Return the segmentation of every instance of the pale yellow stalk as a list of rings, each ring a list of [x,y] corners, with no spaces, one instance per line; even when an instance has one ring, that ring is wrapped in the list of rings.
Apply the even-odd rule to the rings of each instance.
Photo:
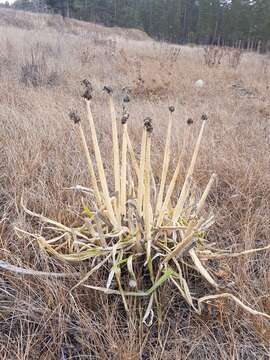
[[[210,191],[213,185],[215,180],[216,180],[217,176],[216,174],[212,174],[212,175],[202,195],[197,207],[196,211],[196,215],[199,216],[205,204],[206,199],[209,194]]]
[[[166,138],[165,146],[163,163],[161,180],[160,185],[160,187],[157,199],[156,208],[156,216],[160,213],[162,205],[164,192],[165,184],[170,161],[170,152],[171,154],[170,148],[171,138],[172,122],[173,116],[171,112],[170,114],[169,122],[168,126]]]
[[[157,227],[160,227],[162,224],[164,217],[165,214],[168,208],[169,203],[171,199],[171,197],[175,187],[176,181],[178,177],[180,170],[182,159],[182,155],[180,155],[174,174],[170,183],[166,194],[165,199],[160,212],[159,213],[157,221]]]
[[[176,258],[180,256],[185,250],[193,240],[194,236],[194,234],[199,228],[202,224],[204,220],[203,218],[198,221],[191,222],[188,227],[188,228],[185,233],[184,238],[181,242],[179,242],[175,249],[168,254],[163,262],[168,263],[172,258]]]
[[[232,294],[228,293],[219,293],[221,294],[209,295],[205,296],[199,299],[198,298],[198,303],[200,314],[202,311],[202,303],[205,302],[209,302],[207,301],[223,298],[227,298],[234,301],[236,304],[249,313],[254,316],[260,316],[265,317],[269,322],[270,318],[270,315],[263,312],[257,311],[246,305],[236,297]]]
[[[136,158],[134,150],[128,133],[127,131],[127,143],[129,152],[132,165],[136,174],[137,178],[139,178],[139,167]]]
[[[144,186],[144,180],[145,162],[146,146],[147,134],[146,130],[144,127],[143,131],[141,149],[140,166],[139,170],[138,187],[137,202],[137,206],[139,215],[141,215],[142,211],[142,205]]]
[[[121,197],[120,195],[121,203],[121,213],[124,217],[126,214],[126,202],[127,182],[127,123],[126,123],[124,124],[123,125],[123,133],[122,150],[122,154],[121,173]]]
[[[116,213],[118,218],[118,222],[120,222],[120,185],[120,165],[119,144],[118,137],[117,124],[116,113],[112,95],[110,93],[109,98],[109,103],[111,116],[112,130],[113,149],[114,169],[114,182],[116,197],[117,198],[116,205]]]
[[[146,154],[145,167],[145,173],[144,200],[143,213],[145,228],[145,239],[147,243],[147,260],[151,259],[150,258],[151,246],[151,212],[150,205],[151,201],[150,194],[150,182],[151,160],[151,134],[147,134]]]
[[[193,174],[201,142],[203,133],[205,126],[206,121],[203,121],[201,129],[196,143],[192,159],[188,170],[184,184],[182,188],[181,193],[174,211],[172,219],[173,223],[175,224],[178,220],[180,216],[184,206],[186,200],[190,190],[191,182],[191,178]]]
[[[97,203],[98,207],[100,207],[102,206],[102,202],[100,194],[98,187],[97,180],[95,174],[93,165],[92,161],[87,144],[83,129],[80,123],[79,126],[79,131],[82,144],[86,158],[89,172],[91,181],[93,188],[94,193]]]
[[[129,163],[127,163],[127,179],[128,195],[128,199],[135,198],[135,186],[133,178],[132,173],[131,167]]]
[[[102,189],[105,203],[106,207],[107,207],[108,215],[112,224],[115,228],[115,229],[119,230],[119,225],[116,219],[113,209],[110,197],[106,178],[100,151],[97,138],[95,126],[92,114],[90,105],[90,101],[86,100],[87,113],[90,126],[91,130],[92,138],[95,154],[98,170]]]
[[[208,282],[210,284],[217,289],[219,288],[219,286],[206,269],[202,264],[196,253],[194,249],[192,249],[189,251],[189,255],[190,255],[197,270]]]
[[[182,149],[174,174],[170,183],[166,194],[165,199],[160,212],[158,216],[157,222],[157,226],[160,227],[162,224],[165,214],[168,209],[171,199],[172,194],[174,190],[177,179],[179,175],[183,156],[185,151],[186,145],[189,141],[190,137],[190,127],[188,127],[188,132],[184,138]]]

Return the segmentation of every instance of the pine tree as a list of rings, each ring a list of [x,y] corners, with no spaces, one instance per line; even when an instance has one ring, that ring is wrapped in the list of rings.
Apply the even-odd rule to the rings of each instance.
[[[142,29],[155,38],[180,43],[193,42],[207,44],[222,44],[232,46],[239,45],[241,40],[241,46],[249,48],[260,43],[262,50],[266,49],[270,38],[270,0],[146,0],[22,0],[16,0],[13,6],[19,8],[27,10],[42,11],[44,3],[52,12],[88,21],[100,22],[108,26],[134,27]]]

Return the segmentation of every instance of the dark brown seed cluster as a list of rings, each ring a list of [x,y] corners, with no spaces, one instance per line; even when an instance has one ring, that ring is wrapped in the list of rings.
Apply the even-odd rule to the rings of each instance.
[[[126,87],[121,90],[126,93],[123,98],[123,113],[122,118],[121,120],[122,124],[126,124],[126,123],[129,118],[129,113],[126,107],[127,106],[126,104],[130,102],[129,90],[130,89]]]
[[[208,118],[207,114],[203,113],[201,117],[202,120],[204,121],[208,120]]]
[[[129,119],[129,115],[128,111],[124,108],[123,107],[123,112],[122,116],[121,121],[123,125],[126,124],[128,119]]]
[[[87,100],[90,101],[92,98],[93,89],[92,85],[90,81],[86,79],[85,79],[81,82],[85,89],[84,90],[82,97]]]
[[[90,81],[87,79],[85,79],[80,83],[86,87],[91,87],[92,86]]]
[[[126,94],[123,99],[124,104],[125,103],[129,103],[130,101],[130,96],[127,94]]]
[[[146,130],[148,133],[152,133],[153,131],[153,126],[152,119],[149,117],[148,117],[144,119],[144,126]]]
[[[74,123],[75,124],[76,124],[80,123],[81,119],[76,110],[71,110],[69,113],[69,117]]]
[[[193,123],[193,119],[189,118],[188,117],[187,123],[188,125],[192,125]]]
[[[109,93],[109,95],[113,93],[113,91],[112,87],[108,86],[105,85],[103,89],[103,91],[105,91],[108,95]]]
[[[173,106],[169,106],[169,110],[172,114],[175,110],[175,107]]]
[[[130,101],[130,96],[131,90],[130,88],[126,86],[127,87],[123,87],[122,89],[123,97],[123,103],[129,103]]]

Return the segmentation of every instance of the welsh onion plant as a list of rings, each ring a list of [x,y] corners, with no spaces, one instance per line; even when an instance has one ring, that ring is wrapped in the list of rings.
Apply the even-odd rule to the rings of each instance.
[[[73,288],[83,286],[95,291],[121,296],[125,309],[129,313],[128,298],[133,297],[149,298],[143,321],[151,325],[154,309],[159,307],[159,291],[165,283],[169,283],[177,289],[180,294],[196,313],[201,313],[203,303],[222,297],[229,298],[251,314],[264,316],[270,319],[269,315],[252,309],[237,298],[234,294],[224,291],[224,284],[220,285],[207,268],[206,260],[247,255],[254,252],[270,248],[270,246],[236,254],[216,248],[206,240],[207,231],[214,222],[214,215],[205,209],[206,200],[217,177],[213,173],[205,189],[200,195],[194,191],[193,175],[208,117],[204,113],[201,119],[202,123],[187,173],[179,195],[176,186],[182,163],[182,154],[180,154],[173,176],[169,179],[168,170],[171,165],[171,139],[175,107],[170,106],[168,113],[169,119],[159,186],[157,192],[152,191],[151,143],[153,134],[153,123],[151,118],[144,118],[140,154],[137,160],[129,135],[128,128],[129,114],[124,103],[121,121],[121,140],[118,132],[119,128],[113,98],[113,90],[106,86],[104,90],[108,99],[111,117],[113,152],[113,163],[114,185],[110,192],[103,163],[94,120],[91,109],[92,87],[90,81],[84,80],[85,91],[83,96],[91,132],[91,136],[94,153],[94,160],[89,152],[81,118],[76,112],[71,112],[69,116],[77,129],[85,156],[91,182],[92,199],[88,203],[84,199],[83,220],[80,227],[72,228],[33,212],[22,205],[28,214],[39,218],[41,222],[50,223],[50,229],[56,229],[57,236],[47,240],[42,234],[29,234],[36,238],[41,248],[49,254],[62,261],[77,262],[92,259],[92,266],[89,271]],[[196,298],[189,288],[188,281],[189,271],[196,271],[217,293]],[[102,287],[90,282],[92,275],[100,271],[106,274],[107,280]],[[188,124],[191,125],[193,121],[189,119]],[[96,173],[94,163],[98,169]]]

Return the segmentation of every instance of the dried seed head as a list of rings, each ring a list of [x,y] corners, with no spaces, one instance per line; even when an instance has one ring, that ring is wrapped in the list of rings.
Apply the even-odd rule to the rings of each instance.
[[[175,107],[173,106],[169,106],[169,110],[172,114],[175,110]]]
[[[146,130],[148,133],[152,133],[153,129],[153,125],[152,120],[150,117],[148,117],[144,119],[144,126]]]
[[[80,123],[81,119],[76,110],[71,110],[69,113],[69,117],[74,123],[75,124],[76,124]]]
[[[103,89],[103,91],[105,91],[108,95],[109,93],[109,95],[113,93],[113,91],[112,87],[108,86],[105,85]]]
[[[90,89],[86,89],[82,96],[83,98],[89,101],[92,99],[92,91]]]
[[[87,100],[91,100],[92,98],[93,89],[92,85],[90,81],[86,79],[85,79],[81,82],[82,84],[83,86],[84,84],[85,90],[82,96],[82,97]]]
[[[208,120],[208,118],[207,114],[203,113],[201,117],[202,120],[204,121]]]
[[[81,84],[88,88],[90,88],[91,87],[92,89],[92,86],[90,81],[86,79],[85,78],[82,82],[81,80]]]
[[[131,102],[130,101],[130,97],[128,94],[124,96],[123,101],[125,103]]]
[[[126,124],[127,120],[129,119],[129,115],[128,110],[127,112],[124,108],[123,110],[123,114],[121,120],[121,121],[123,125]]]
[[[187,124],[188,125],[192,125],[193,123],[193,119],[189,118],[188,117]]]

